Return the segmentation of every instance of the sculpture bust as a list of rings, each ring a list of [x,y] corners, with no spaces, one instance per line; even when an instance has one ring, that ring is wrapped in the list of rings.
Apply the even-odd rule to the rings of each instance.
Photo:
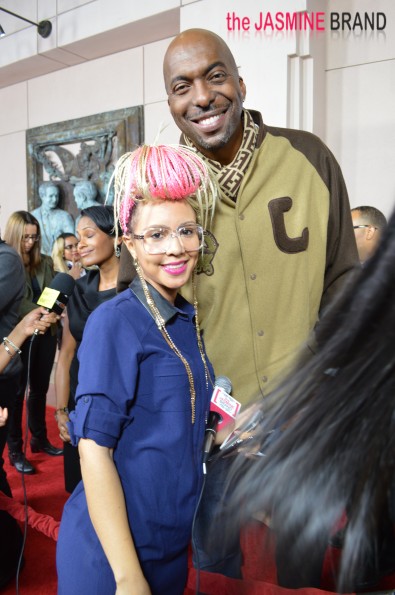
[[[74,196],[75,202],[77,206],[80,211],[86,208],[93,206],[102,206],[102,203],[95,200],[97,195],[97,189],[94,183],[87,180],[85,180],[76,183],[74,190]],[[75,228],[76,230],[80,217],[78,216],[75,223]]]
[[[63,209],[57,208],[59,200],[59,187],[54,183],[50,181],[39,184],[39,194],[41,201],[41,206],[33,210],[32,213],[39,222],[42,241],[42,245],[41,252],[47,255],[51,255],[52,247],[54,242],[59,235],[64,232],[74,234],[74,221],[71,215]]]

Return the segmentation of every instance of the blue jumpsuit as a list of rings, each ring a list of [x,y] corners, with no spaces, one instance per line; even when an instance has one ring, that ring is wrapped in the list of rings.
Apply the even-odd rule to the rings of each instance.
[[[202,446],[212,387],[207,385],[204,368],[197,344],[193,307],[178,295],[174,307],[150,286],[150,291],[165,321],[169,335],[189,363],[193,374],[196,392],[196,420],[192,425],[189,381],[183,363],[169,346],[158,329],[148,309],[140,283],[136,277],[130,288],[97,308],[88,319],[79,353],[80,366],[75,413],[71,415],[70,431],[74,444],[82,437],[92,439],[100,445],[114,449],[114,460],[123,488],[131,532],[144,574],[154,595],[182,595],[187,575],[188,546],[190,542],[193,516],[202,484]],[[89,517],[83,483],[79,483],[65,507],[60,528],[57,551],[58,595],[111,595],[116,589],[113,574]]]

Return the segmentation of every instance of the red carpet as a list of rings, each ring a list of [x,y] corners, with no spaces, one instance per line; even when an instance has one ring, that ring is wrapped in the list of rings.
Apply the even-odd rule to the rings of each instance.
[[[43,453],[31,454],[29,444],[27,450],[27,458],[34,466],[37,472],[33,475],[26,475],[25,480],[28,505],[37,512],[53,517],[56,521],[60,521],[63,507],[69,495],[64,491],[63,470],[63,457],[51,457]],[[57,591],[57,582],[55,564],[55,558],[56,542],[51,538],[46,536],[34,528],[28,527],[24,558],[25,562],[19,578],[19,595],[55,595]],[[7,475],[12,491],[14,500],[23,504],[23,494],[21,476],[8,462],[8,451],[6,446],[4,454]],[[47,407],[47,420],[48,436],[52,444],[61,447],[62,443],[58,436],[58,430],[53,414],[55,410],[51,407]],[[1,591],[2,595],[16,595],[15,581],[13,581]]]
[[[43,453],[32,454],[28,445],[27,457],[36,468],[36,474],[25,477],[28,505],[33,509],[29,517],[32,521],[37,513],[48,516],[44,518],[40,516],[39,521],[44,523],[44,531],[53,535],[49,537],[29,525],[24,557],[25,562],[19,578],[19,595],[56,595],[57,585],[55,558],[57,527],[56,521],[60,521],[62,510],[68,496],[64,489],[62,457],[50,457]],[[209,595],[289,595],[297,591],[280,588],[276,584],[276,573],[274,559],[270,552],[262,548],[264,526],[257,524],[242,536],[242,543],[245,561],[243,571],[244,581],[228,579],[220,575],[202,572],[200,576],[200,592]],[[20,474],[8,464],[7,448],[5,450],[6,468],[15,502],[23,503],[23,492]],[[56,446],[61,446],[56,423],[54,419],[52,407],[47,407],[47,423],[49,440]],[[338,550],[329,550],[323,575],[323,586],[328,589],[333,589],[329,569],[338,554]],[[196,577],[195,569],[191,568],[189,574],[185,595],[195,595]],[[395,575],[381,582],[380,589],[392,591],[395,587]],[[298,595],[324,595],[326,591],[314,589],[298,589]],[[15,595],[16,591],[15,581],[11,581],[8,586],[0,591],[1,595]]]

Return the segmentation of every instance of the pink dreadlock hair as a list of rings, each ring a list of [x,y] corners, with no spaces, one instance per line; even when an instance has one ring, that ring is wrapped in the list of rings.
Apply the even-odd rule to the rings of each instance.
[[[119,221],[124,234],[128,234],[134,206],[139,202],[145,202],[153,199],[172,200],[187,200],[196,212],[198,221],[205,227],[213,213],[217,192],[217,187],[202,159],[190,148],[182,146],[160,145],[143,145],[133,152],[124,154],[117,162],[114,174],[114,206],[115,220]]]

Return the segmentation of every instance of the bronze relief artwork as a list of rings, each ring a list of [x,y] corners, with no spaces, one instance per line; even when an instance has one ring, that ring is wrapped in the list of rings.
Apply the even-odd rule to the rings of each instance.
[[[136,106],[30,129],[26,133],[28,190],[28,208],[30,212],[40,205],[39,186],[44,181],[49,180],[55,183],[59,190],[59,207],[67,211],[76,220],[80,210],[75,200],[74,190],[77,184],[87,181],[96,188],[95,202],[103,204],[105,200],[109,182],[115,163],[120,155],[135,148],[143,142],[144,127],[143,106]],[[112,197],[110,193],[107,203],[111,204]]]

